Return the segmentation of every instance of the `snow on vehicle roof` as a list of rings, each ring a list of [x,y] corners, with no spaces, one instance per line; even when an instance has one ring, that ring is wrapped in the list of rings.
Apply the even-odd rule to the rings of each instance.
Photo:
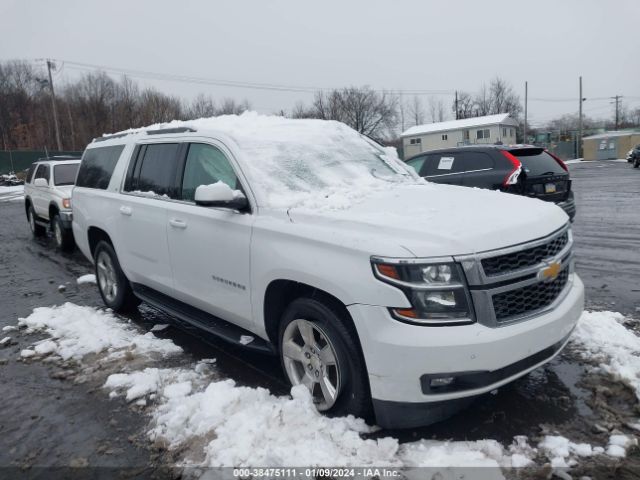
[[[228,115],[184,121],[174,121],[121,132],[115,135],[137,134],[157,130],[187,128],[195,130],[195,135],[208,131],[221,132],[232,138],[239,147],[243,157],[240,165],[257,197],[258,204],[278,208],[289,208],[303,206],[313,208],[347,208],[357,199],[367,195],[370,191],[388,189],[391,183],[421,183],[421,179],[409,171],[397,155],[395,149],[382,147],[341,122],[312,119],[290,119],[278,116],[262,115],[255,112],[246,112],[240,115]]]

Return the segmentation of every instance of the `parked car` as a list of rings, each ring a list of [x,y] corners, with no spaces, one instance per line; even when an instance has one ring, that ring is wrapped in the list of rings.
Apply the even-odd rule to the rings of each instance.
[[[24,182],[16,176],[14,172],[9,172],[11,173],[0,175],[0,186],[18,186],[23,184]]]
[[[52,231],[57,247],[65,251],[72,250],[74,243],[71,222],[72,217],[71,202],[71,193],[81,158],[64,156],[40,159],[32,164],[28,171],[24,186],[25,200],[25,210],[30,227],[34,236],[44,236],[48,228]]]
[[[368,418],[371,410],[382,427],[410,427],[439,421],[469,403],[473,398],[515,380],[552,359],[564,347],[583,310],[584,288],[573,267],[573,240],[567,215],[551,204],[502,193],[426,183],[393,154],[341,123],[243,114],[206,119],[102,137],[93,141],[84,153],[73,194],[73,230],[78,247],[95,265],[98,288],[106,306],[118,312],[130,310],[143,301],[239,346],[278,355],[290,384],[308,387],[318,410],[342,415],[349,413]]]
[[[640,144],[634,147],[630,152],[630,158],[628,158],[628,161],[632,162],[635,169],[640,167]]]
[[[632,157],[634,149],[632,148],[627,152],[626,159],[628,163],[632,163],[633,162],[633,158]]]
[[[535,198],[555,203],[564,210],[572,221],[577,213],[568,169],[562,160],[540,147],[521,145],[516,146],[496,145],[475,145],[471,146],[429,151],[406,160],[422,177],[432,182],[496,190]]]

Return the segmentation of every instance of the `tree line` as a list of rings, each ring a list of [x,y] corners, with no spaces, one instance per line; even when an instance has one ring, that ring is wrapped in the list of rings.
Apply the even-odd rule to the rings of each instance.
[[[217,102],[201,94],[188,103],[176,96],[166,94],[152,88],[142,88],[134,81],[126,76],[116,81],[104,72],[92,72],[84,75],[77,81],[63,85],[56,85],[55,93],[58,119],[63,150],[81,150],[94,138],[103,134],[176,119],[189,119],[226,114],[238,114],[250,108],[248,101],[239,102],[228,98]],[[51,93],[48,81],[31,63],[21,61],[0,62],[0,146],[3,150],[16,149],[56,150],[56,140],[51,101]]]
[[[97,71],[85,74],[74,82],[55,84],[57,113],[63,150],[82,150],[92,139],[105,133],[179,119],[185,120],[228,114],[238,114],[251,108],[248,100],[238,101],[231,98],[215,99],[202,93],[190,101],[147,87],[142,87],[128,76],[116,80],[103,72]],[[273,113],[294,118],[314,118],[341,121],[364,134],[387,143],[397,142],[398,134],[411,126],[450,119],[505,113],[522,122],[522,101],[511,84],[496,76],[488,84],[484,84],[474,93],[460,91],[449,106],[439,97],[404,96],[390,91],[378,91],[367,86],[317,91],[310,104],[299,102],[289,111],[282,110]],[[15,60],[0,63],[0,149],[18,149],[55,150],[56,140],[51,101],[51,89],[46,76],[30,62]],[[549,126],[555,129],[570,130],[577,122],[577,115],[565,115],[549,122]],[[621,126],[640,126],[640,109],[633,112],[622,110]],[[597,122],[584,117],[585,129]]]

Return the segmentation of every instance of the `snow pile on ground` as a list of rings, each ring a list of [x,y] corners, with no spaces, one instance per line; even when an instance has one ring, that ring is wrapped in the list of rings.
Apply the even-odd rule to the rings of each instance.
[[[79,285],[82,284],[86,284],[90,283],[92,284],[96,284],[96,278],[95,274],[87,274],[81,276],[77,278],[77,282]]]
[[[246,112],[241,115],[228,115],[184,121],[173,121],[118,133],[135,133],[165,128],[188,127],[201,131],[218,131],[230,136],[243,153],[242,169],[249,178],[252,188],[258,191],[258,200],[266,206],[284,208],[299,206],[315,208],[344,209],[370,192],[386,190],[400,184],[426,183],[414,173],[410,172],[399,158],[394,148],[381,147],[341,122],[312,119],[288,119],[280,116],[260,115],[255,112]]]
[[[400,445],[396,438],[365,439],[360,435],[374,431],[363,420],[352,417],[332,418],[321,415],[315,408],[309,393],[302,385],[292,389],[291,398],[272,396],[267,389],[237,386],[233,380],[208,381],[199,363],[194,371],[178,369],[148,369],[138,372],[111,375],[104,386],[132,401],[149,394],[156,395],[157,401],[149,434],[152,440],[165,442],[170,448],[181,449],[193,441],[200,449],[204,440],[204,451],[189,451],[184,466],[337,466],[390,466],[467,467],[471,466],[514,467],[530,464],[531,460],[524,454],[525,450],[514,443],[513,451],[505,449],[495,440],[444,442],[432,440]]]
[[[618,378],[634,390],[638,399],[640,399],[640,338],[622,324],[625,318],[621,313],[602,311],[587,312],[582,315],[574,332],[572,338],[573,343],[584,358],[591,361],[596,360],[604,371]]]
[[[461,441],[424,440],[401,444],[394,437],[366,438],[375,431],[361,419],[352,417],[330,418],[317,413],[307,390],[302,387],[292,388],[291,397],[275,397],[267,389],[238,386],[232,379],[218,379],[213,360],[203,360],[189,367],[157,368],[129,363],[119,371],[108,376],[103,386],[111,397],[121,397],[140,406],[151,406],[146,410],[152,418],[148,433],[150,439],[182,454],[184,467],[215,466],[351,466],[430,467],[447,470],[465,467],[524,467],[532,464],[534,459],[548,458],[555,468],[571,467],[581,457],[603,454],[613,457],[624,456],[628,448],[637,443],[632,436],[612,434],[607,446],[599,447],[573,442],[561,436],[547,436],[536,446],[530,446],[526,437],[515,437],[512,445],[505,447],[495,440]],[[178,353],[182,350],[169,340],[156,338],[152,333],[143,333],[129,322],[110,313],[67,303],[59,307],[38,308],[29,316],[18,322],[30,332],[43,331],[52,336],[19,353],[25,359],[53,355],[81,360],[84,356],[103,352],[108,356],[122,356],[123,352],[150,357]],[[595,346],[613,337],[619,346],[612,351],[628,354],[633,342],[621,332],[612,333],[612,326],[621,327],[618,315],[604,312],[601,320],[586,312],[575,335],[579,342],[592,346],[593,351],[604,356]],[[595,327],[607,319],[613,320],[606,334]],[[488,474],[501,478],[500,469],[494,468]],[[95,361],[89,356],[88,365]]]
[[[0,186],[0,202],[17,201],[24,199],[24,185],[18,186]]]
[[[64,360],[71,359],[80,360],[88,354],[105,353],[108,358],[122,358],[125,354],[132,355],[154,357],[181,353],[182,349],[167,339],[161,339],[150,333],[141,334],[136,328],[115,317],[112,313],[75,305],[71,303],[65,303],[59,307],[37,307],[29,317],[19,319],[19,325],[27,327],[27,332],[43,331],[49,335],[52,339],[39,342],[30,350],[36,354],[55,353]],[[47,352],[43,351],[43,344],[50,346],[55,343],[55,348],[48,348]],[[28,354],[22,356],[34,356]]]

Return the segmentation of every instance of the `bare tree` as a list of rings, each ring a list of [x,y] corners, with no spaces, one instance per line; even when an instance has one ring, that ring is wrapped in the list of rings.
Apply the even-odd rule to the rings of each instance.
[[[420,125],[425,123],[425,115],[423,106],[422,101],[419,96],[415,95],[412,99],[409,105],[409,112],[413,125]]]
[[[465,118],[503,113],[508,113],[517,120],[522,112],[522,107],[519,96],[515,92],[512,86],[500,77],[496,77],[490,81],[489,85],[483,84],[474,96],[466,92],[458,92],[458,118],[462,119]],[[455,100],[452,105],[452,111],[455,112]]]
[[[469,118],[475,115],[474,114],[475,102],[471,94],[463,91],[459,91],[458,94],[457,110],[458,108],[457,116],[455,115],[456,111],[456,101],[452,102],[452,109],[454,116],[460,119]]]
[[[249,102],[245,99],[240,104],[231,98],[225,98],[222,102],[220,106],[216,111],[216,115],[222,115],[239,114],[251,109]]]
[[[196,98],[193,99],[189,105],[185,107],[185,118],[190,119],[205,118],[215,116],[217,112],[214,100],[209,96],[200,93]]]
[[[151,88],[148,88],[143,91],[140,97],[140,115],[142,124],[149,124],[167,122],[172,120],[181,118],[182,114],[182,106],[181,102],[178,98],[166,95]]]
[[[438,122],[444,121],[446,116],[445,111],[445,107],[442,99],[437,99],[434,97],[429,97],[429,111],[431,120],[433,123]]]
[[[328,92],[317,92],[312,107],[313,117],[321,119],[342,121],[359,132],[375,138],[381,138],[396,126],[398,98],[387,93],[374,91],[369,87],[351,87],[339,90],[332,90]]]

